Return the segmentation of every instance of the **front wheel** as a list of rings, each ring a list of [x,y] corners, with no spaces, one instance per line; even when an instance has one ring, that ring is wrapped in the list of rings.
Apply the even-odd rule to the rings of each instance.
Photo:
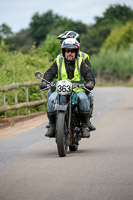
[[[61,157],[65,157],[67,152],[68,144],[68,140],[67,127],[66,120],[65,116],[66,116],[64,112],[59,112],[57,117],[56,128],[57,134],[56,138],[57,136],[56,140],[57,144],[58,155]]]

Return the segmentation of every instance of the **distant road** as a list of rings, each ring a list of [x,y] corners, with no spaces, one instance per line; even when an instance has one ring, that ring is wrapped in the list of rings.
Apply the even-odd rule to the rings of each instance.
[[[82,139],[79,146],[79,150],[74,153],[70,153],[64,158],[59,158],[57,152],[55,140],[44,137],[46,129],[44,124],[18,134],[0,140],[0,200],[81,200],[133,200],[133,127],[133,88],[115,87],[103,87],[94,89],[95,101],[94,112],[92,121],[98,130],[91,132],[91,137],[88,139]]]

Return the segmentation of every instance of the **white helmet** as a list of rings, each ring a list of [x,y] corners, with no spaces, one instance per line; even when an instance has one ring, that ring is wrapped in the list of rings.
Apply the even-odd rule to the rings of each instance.
[[[63,56],[65,57],[65,49],[71,49],[69,48],[74,49],[75,49],[76,54],[76,58],[78,54],[80,49],[80,45],[78,41],[73,38],[68,38],[66,39],[62,42],[62,43],[61,47]]]

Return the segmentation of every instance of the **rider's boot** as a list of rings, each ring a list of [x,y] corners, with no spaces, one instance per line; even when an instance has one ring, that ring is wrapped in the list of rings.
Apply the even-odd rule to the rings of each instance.
[[[88,127],[90,131],[92,131],[96,130],[95,126],[93,125],[92,124],[89,118],[88,123]]]
[[[91,116],[92,118],[93,108],[93,104],[90,108],[88,122],[88,126],[90,131],[92,131],[96,130],[95,126],[93,125],[92,124],[90,120]]]
[[[80,116],[81,126],[82,134],[84,138],[89,138],[90,136],[90,132],[88,128],[88,122],[89,112],[85,112],[83,111],[81,112],[80,110]]]
[[[53,112],[47,112],[47,116],[49,120],[49,124],[50,126],[47,131],[45,135],[47,137],[54,137],[55,135],[55,113]]]
[[[46,128],[50,128],[50,124],[48,124],[47,123]]]

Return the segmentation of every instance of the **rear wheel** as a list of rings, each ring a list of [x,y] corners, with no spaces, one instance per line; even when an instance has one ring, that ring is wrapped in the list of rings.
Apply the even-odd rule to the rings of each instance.
[[[63,112],[59,112],[58,115],[56,124],[57,124],[56,128],[57,134],[57,141],[56,139],[57,145],[58,155],[61,157],[65,157],[67,152],[68,145],[68,141],[67,126],[66,122],[65,113]]]

